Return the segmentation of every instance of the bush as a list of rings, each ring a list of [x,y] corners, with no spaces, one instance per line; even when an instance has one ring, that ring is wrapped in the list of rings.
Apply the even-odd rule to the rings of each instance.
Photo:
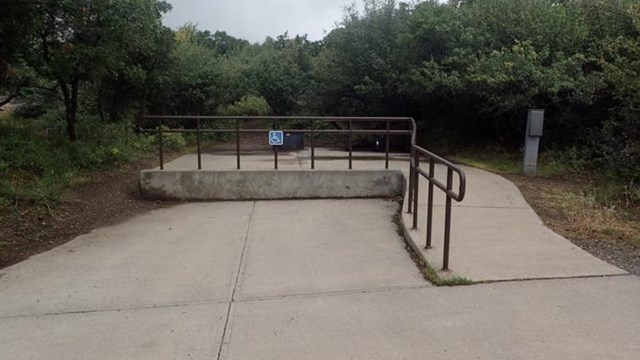
[[[0,189],[0,203],[4,206],[15,202],[16,198],[53,206],[66,189],[87,171],[105,169],[118,164],[134,160],[138,156],[148,150],[152,143],[150,136],[135,134],[129,122],[104,124],[93,118],[83,118],[78,127],[79,140],[71,144],[65,136],[60,115],[54,112],[36,120],[28,120],[11,117],[4,119],[0,123]],[[174,142],[181,143],[177,138]]]
[[[234,103],[225,107],[218,108],[218,112],[222,115],[237,116],[262,116],[269,115],[272,111],[266,100],[262,97],[249,95]]]
[[[163,147],[166,149],[175,150],[179,150],[184,149],[186,145],[186,141],[184,135],[180,133],[164,133],[164,131],[162,135]],[[149,137],[150,144],[155,145],[153,146],[158,146],[158,137],[155,133]],[[165,130],[169,130],[168,126],[162,126],[163,131]]]

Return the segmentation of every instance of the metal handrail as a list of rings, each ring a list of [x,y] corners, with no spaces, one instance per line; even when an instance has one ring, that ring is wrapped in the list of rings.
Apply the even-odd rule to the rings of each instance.
[[[349,158],[349,169],[352,169],[353,147],[353,135],[385,135],[385,170],[389,165],[389,148],[390,136],[398,136],[402,135],[411,137],[411,144],[415,144],[416,124],[414,119],[406,117],[326,117],[304,116],[180,116],[148,115],[143,119],[159,121],[156,129],[138,129],[142,132],[158,134],[160,169],[164,171],[163,133],[196,133],[198,170],[202,170],[201,151],[201,135],[209,133],[236,133],[236,147],[237,169],[241,169],[240,135],[244,133],[265,133],[278,128],[278,121],[301,120],[310,123],[310,129],[287,129],[286,132],[295,133],[310,134],[311,146],[311,168],[315,170],[315,148],[314,141],[317,134],[349,134]],[[232,129],[202,129],[202,120],[235,120],[236,126]],[[250,120],[273,120],[273,128],[267,129],[240,129],[240,122]],[[196,129],[162,129],[165,120],[187,120],[196,122]],[[353,124],[362,122],[386,122],[386,129],[380,130],[353,129]],[[338,122],[347,122],[348,129],[315,129],[315,123],[335,123]],[[389,124],[401,122],[410,123],[410,129],[404,130],[392,130]],[[278,147],[273,147],[274,153],[274,168],[278,170]]]
[[[449,161],[419,146],[412,144],[412,161],[410,165],[410,176],[413,186],[410,190],[410,194],[413,193],[413,202],[409,204],[409,213],[413,212],[413,221],[412,228],[417,230],[418,216],[418,204],[420,175],[426,178],[429,182],[428,188],[427,205],[426,249],[430,249],[432,245],[433,203],[433,197],[434,185],[444,192],[446,196],[445,209],[445,222],[443,256],[443,270],[449,270],[450,237],[451,223],[452,200],[460,202],[464,199],[466,192],[466,177],[464,172],[461,168]],[[439,181],[435,176],[435,164],[444,165],[447,169],[447,176],[446,185]],[[427,174],[420,166],[421,156],[429,161],[429,170]],[[458,190],[456,193],[453,188],[453,175],[455,172],[458,176]]]
[[[385,169],[389,169],[389,150],[390,136],[410,136],[411,140],[410,157],[410,169],[408,189],[407,212],[413,214],[413,229],[417,229],[418,215],[418,203],[420,175],[429,181],[429,187],[427,209],[427,230],[426,249],[431,248],[433,209],[433,191],[435,186],[446,194],[444,247],[443,253],[443,270],[448,270],[449,266],[450,233],[451,225],[451,204],[452,200],[459,202],[464,199],[466,191],[466,179],[464,171],[459,167],[447,160],[417,145],[416,140],[417,128],[415,120],[409,117],[326,117],[304,116],[179,116],[147,115],[144,119],[159,121],[156,129],[138,129],[142,132],[158,134],[160,169],[164,170],[163,141],[163,133],[196,133],[198,171],[202,169],[201,152],[201,135],[209,133],[236,133],[236,147],[237,169],[241,169],[241,159],[240,136],[245,133],[266,133],[279,128],[278,121],[295,120],[303,120],[310,123],[310,129],[288,129],[283,131],[294,133],[310,134],[311,146],[311,169],[315,169],[315,146],[314,141],[317,134],[347,134],[349,141],[348,167],[352,170],[353,148],[353,135],[385,135]],[[219,129],[210,129],[202,128],[202,120],[235,120],[235,128]],[[162,129],[165,120],[187,120],[196,122],[196,129]],[[270,129],[241,129],[240,122],[249,120],[272,120],[274,126]],[[353,124],[362,122],[381,122],[386,123],[386,128],[382,130],[353,129]],[[347,122],[347,129],[315,129],[315,123],[335,123],[337,122]],[[447,169],[447,181],[446,185],[435,178],[435,164],[445,165]],[[410,123],[410,129],[402,130],[392,130],[390,124],[400,122]],[[427,159],[429,163],[429,172],[424,171],[420,166],[421,158]],[[455,172],[458,176],[459,187],[457,193],[453,189],[453,176]],[[278,147],[274,147],[274,168],[278,170]]]

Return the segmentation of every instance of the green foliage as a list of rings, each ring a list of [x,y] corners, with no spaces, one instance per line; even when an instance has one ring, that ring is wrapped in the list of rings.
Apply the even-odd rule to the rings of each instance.
[[[335,114],[354,115],[390,115],[402,112],[405,108],[403,82],[407,67],[406,58],[407,51],[401,44],[401,36],[405,27],[405,22],[409,15],[409,9],[404,3],[398,8],[394,1],[365,1],[365,7],[362,15],[355,7],[347,8],[341,27],[331,32],[325,39],[323,49],[317,60],[317,74],[320,90],[328,112]]]
[[[248,70],[247,74],[256,92],[264,98],[275,115],[292,115],[310,103],[304,101],[311,87],[312,65],[310,55],[312,44],[307,41],[305,37],[298,37],[290,40],[286,34],[277,38],[277,40],[267,39],[264,48],[252,63]]]
[[[5,203],[29,200],[52,207],[67,187],[73,184],[83,172],[104,169],[120,163],[131,161],[148,150],[151,143],[147,136],[135,135],[129,123],[103,124],[94,119],[85,119],[79,129],[82,139],[73,143],[69,142],[60,130],[64,125],[59,115],[52,114],[37,121],[27,121],[10,117],[0,122],[0,185],[0,198]]]
[[[270,106],[264,98],[251,95],[244,97],[238,101],[228,106],[219,108],[218,112],[220,115],[241,116],[263,116],[268,115],[272,112]]]
[[[162,134],[163,148],[171,150],[179,150],[184,149],[186,145],[186,141],[184,135],[181,133],[168,133],[166,132]],[[150,135],[151,144],[155,146],[159,145],[159,139],[158,135]],[[161,126],[163,130],[169,130],[169,127],[165,126]]]
[[[43,154],[73,158],[82,169],[129,159],[129,142],[108,149],[94,133],[123,131],[118,124],[128,128],[126,119],[136,118],[139,126],[144,113],[187,115],[356,115],[415,116],[422,136],[432,144],[501,146],[516,154],[522,142],[527,107],[543,107],[546,111],[544,149],[548,155],[549,173],[595,169],[618,186],[626,198],[636,198],[640,174],[640,6],[636,0],[452,0],[447,3],[431,0],[408,4],[391,0],[367,0],[346,9],[342,21],[321,41],[311,42],[305,37],[285,34],[256,45],[219,31],[201,30],[189,23],[175,31],[162,26],[161,17],[171,6],[160,0],[67,1],[0,1],[0,105],[16,98],[24,105],[17,111],[22,117],[35,118],[64,108],[64,121],[55,120],[56,134],[63,130],[79,143],[73,150]],[[46,168],[35,155],[26,156],[19,165],[4,163],[0,169]],[[185,137],[167,133],[167,147],[183,148]],[[205,125],[224,127],[234,124],[218,122]],[[195,125],[171,123],[169,127],[191,127]],[[6,146],[18,146],[7,139]]]

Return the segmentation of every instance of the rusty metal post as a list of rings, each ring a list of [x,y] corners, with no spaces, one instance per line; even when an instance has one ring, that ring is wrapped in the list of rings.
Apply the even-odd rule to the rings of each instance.
[[[420,158],[418,153],[416,152],[414,171],[415,176],[414,183],[414,187],[415,191],[413,197],[413,221],[412,228],[417,230],[418,217],[419,193],[420,173],[417,171],[420,167]]]
[[[447,193],[446,201],[445,214],[445,226],[444,243],[443,266],[443,270],[449,270],[449,257],[450,239],[451,217],[451,211],[452,201],[451,197],[449,193]],[[452,187],[452,182],[453,178],[452,176],[453,170],[450,168],[448,168],[447,175],[447,192],[451,191]]]
[[[315,169],[315,142],[314,144],[315,136],[315,122],[312,118],[311,123],[311,170]]]
[[[352,167],[352,139],[353,141],[352,134],[352,120],[349,120],[348,127],[349,125],[349,168],[351,171]]]
[[[409,174],[408,195],[408,201],[407,213],[412,213],[413,188],[414,180],[414,158],[415,152],[413,144],[410,151],[410,169]]]
[[[389,149],[390,133],[389,135],[390,127],[390,122],[387,118],[386,124],[386,128],[385,153],[385,169],[389,169]]]
[[[197,131],[196,135],[197,145],[197,154],[198,170],[202,170],[201,153],[201,121],[199,117],[197,120],[196,118]]]
[[[237,168],[239,171],[241,167],[240,150],[240,130],[239,119],[235,119],[236,125],[236,150],[237,164]]]
[[[164,170],[163,148],[163,136],[162,131],[163,123],[163,119],[160,119],[159,123],[158,132],[159,153],[160,163],[160,170]]]
[[[273,146],[274,152],[274,166],[275,170],[278,170],[278,148],[277,146]],[[278,120],[276,119],[275,118],[273,126],[274,130],[278,130]]]
[[[433,212],[433,199],[434,185],[432,181],[435,175],[435,165],[433,159],[430,158],[429,171],[428,199],[427,208],[427,217],[426,240],[426,248],[428,249],[432,247],[432,234]]]

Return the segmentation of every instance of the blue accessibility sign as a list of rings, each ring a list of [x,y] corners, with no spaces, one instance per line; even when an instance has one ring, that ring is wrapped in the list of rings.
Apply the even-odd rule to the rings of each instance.
[[[273,130],[275,131],[269,131],[269,145],[274,146],[282,146],[284,141],[284,136],[283,131],[277,131]]]

